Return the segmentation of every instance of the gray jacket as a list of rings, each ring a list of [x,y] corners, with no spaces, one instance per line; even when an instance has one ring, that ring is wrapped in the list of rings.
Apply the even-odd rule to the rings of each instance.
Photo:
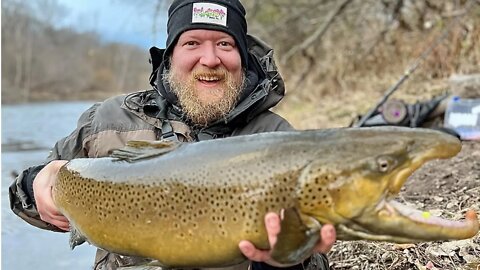
[[[196,141],[263,132],[285,130],[292,130],[291,125],[285,120],[269,110],[279,102],[284,95],[284,84],[273,60],[273,51],[265,44],[256,38],[249,36],[249,67],[247,71],[247,83],[240,100],[236,107],[224,118],[204,128],[197,128],[190,124],[181,113],[175,97],[160,79],[164,69],[162,61],[163,51],[154,47],[150,50],[153,69],[150,79],[153,89],[114,97],[95,104],[81,115],[78,121],[77,128],[68,136],[57,142],[46,160],[45,164],[53,160],[67,160],[84,157],[100,157],[109,155],[113,150],[124,146],[128,140],[148,140],[171,139],[185,141]],[[21,173],[10,187],[9,192],[11,210],[27,222],[40,228],[60,232],[58,228],[41,220],[35,206],[32,184],[35,176],[45,165],[39,165],[27,169]],[[117,269],[139,263],[139,258],[121,256],[98,249],[94,269]],[[272,268],[264,264],[258,264],[260,268]]]

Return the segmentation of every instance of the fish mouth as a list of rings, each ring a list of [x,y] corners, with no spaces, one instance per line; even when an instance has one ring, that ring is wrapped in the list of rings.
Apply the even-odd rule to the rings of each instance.
[[[479,232],[480,226],[477,214],[472,209],[466,212],[464,220],[454,221],[435,216],[427,211],[421,211],[392,200],[383,199],[369,216],[368,211],[361,217],[348,224],[339,224],[337,234],[340,240],[356,240],[361,239],[377,241],[383,241],[399,243],[411,243],[442,240],[456,240],[465,239],[473,237]]]
[[[380,223],[379,227],[375,228],[374,232],[388,232],[388,236],[380,234],[371,236],[370,239],[375,240],[381,240],[402,243],[409,243],[426,241],[447,240],[455,240],[471,238],[477,234],[480,227],[477,215],[474,210],[468,210],[465,215],[465,219],[458,221],[450,220],[432,215],[430,212],[418,210],[393,200],[382,200],[377,207],[376,213]]]
[[[392,199],[399,194],[401,188],[408,179],[417,169],[430,160],[451,158],[461,150],[461,144],[454,136],[436,136],[435,140],[429,139],[417,141],[410,146],[408,162],[391,174],[390,182],[384,195],[373,207],[368,209],[360,216],[355,219],[354,224],[338,226],[340,230],[354,239],[364,239],[403,243],[409,243],[442,240],[454,240],[470,238],[477,234],[480,226],[477,214],[472,210],[466,211],[464,220],[455,221],[433,216],[430,212],[414,209]]]
[[[454,221],[434,216],[429,212],[415,209],[395,201],[393,197],[399,194],[401,188],[408,179],[417,169],[430,160],[439,159],[446,159],[455,156],[461,150],[461,143],[457,140],[451,140],[447,137],[445,141],[439,143],[435,146],[426,151],[411,152],[409,161],[401,168],[393,176],[386,194],[378,203],[371,213],[376,217],[369,219],[375,222],[368,221],[365,219],[359,223],[369,232],[375,232],[375,235],[370,235],[369,239],[376,240],[382,240],[400,243],[409,243],[426,241],[445,240],[464,239],[472,237],[478,233],[480,225],[475,211],[471,210],[467,211],[465,215],[465,219],[461,221]]]

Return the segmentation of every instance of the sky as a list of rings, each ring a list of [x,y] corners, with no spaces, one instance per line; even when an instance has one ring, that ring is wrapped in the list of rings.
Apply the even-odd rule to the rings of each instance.
[[[57,0],[59,4],[65,8],[65,12],[57,22],[57,26],[64,27],[70,27],[78,31],[92,31],[97,32],[102,40],[107,42],[112,41],[121,42],[136,45],[142,48],[148,49],[152,46],[156,46],[161,48],[165,47],[166,26],[166,10],[161,12],[154,25],[153,1],[139,0],[135,1],[121,0]],[[152,29],[156,27],[156,35],[154,35]]]

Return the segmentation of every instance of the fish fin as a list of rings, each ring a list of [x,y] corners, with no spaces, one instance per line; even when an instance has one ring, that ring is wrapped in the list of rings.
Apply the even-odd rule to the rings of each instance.
[[[182,143],[174,141],[169,140],[151,141],[147,141],[133,140],[128,142],[124,148],[114,150],[110,156],[118,161],[122,161],[133,162],[144,159],[153,158],[170,152],[174,150],[179,147]]]
[[[311,255],[312,250],[316,245],[320,237],[320,233],[319,233],[321,226],[319,222],[312,217],[299,213],[296,208],[283,209],[283,218],[281,221],[281,230],[277,237],[277,241],[272,251],[271,257],[277,262],[283,265],[293,265],[301,262]]]
[[[81,245],[82,244],[87,240],[75,227],[71,226],[70,227],[70,237],[69,241],[70,247],[72,250],[77,246]]]

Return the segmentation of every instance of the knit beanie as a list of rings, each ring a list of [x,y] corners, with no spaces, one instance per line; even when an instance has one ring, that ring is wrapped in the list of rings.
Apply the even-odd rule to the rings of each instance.
[[[171,5],[168,12],[167,33],[166,50],[164,54],[164,60],[168,60],[177,41],[180,35],[187,30],[198,29],[216,30],[224,32],[230,35],[234,38],[241,57],[243,67],[247,67],[248,63],[247,38],[246,39],[247,29],[247,25],[245,17],[246,12],[239,0],[175,0]]]

